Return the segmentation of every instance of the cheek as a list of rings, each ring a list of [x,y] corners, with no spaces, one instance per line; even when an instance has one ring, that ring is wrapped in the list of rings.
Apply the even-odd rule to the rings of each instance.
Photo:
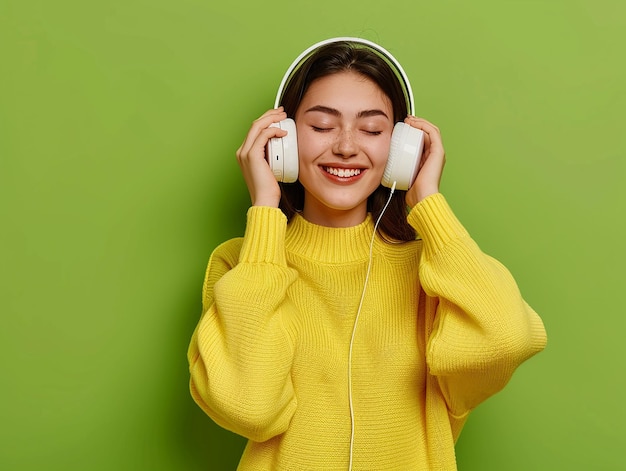
[[[389,152],[391,140],[390,139],[386,139],[378,142],[370,147],[369,152],[370,158],[375,161],[377,165],[385,166],[388,159]]]
[[[298,149],[298,153],[301,159],[313,159],[325,151],[330,145],[328,140],[316,133],[304,131],[297,131]]]

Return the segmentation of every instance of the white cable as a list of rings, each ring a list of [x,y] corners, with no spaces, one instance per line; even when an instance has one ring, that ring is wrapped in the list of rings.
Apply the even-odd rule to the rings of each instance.
[[[390,203],[396,187],[396,183],[394,180],[388,199],[376,221],[370,243],[369,253],[369,257],[365,280],[360,301],[355,319],[349,348],[348,369],[348,381],[349,403],[351,423],[351,431],[349,455],[349,464],[348,471],[352,471],[353,459],[353,455],[355,432],[355,420],[352,390],[352,359],[353,347],[358,323],[363,303],[370,274],[373,256],[373,245],[377,228],[387,208]]]

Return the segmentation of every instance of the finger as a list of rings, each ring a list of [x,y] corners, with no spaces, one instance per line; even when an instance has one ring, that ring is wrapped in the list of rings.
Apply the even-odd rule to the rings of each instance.
[[[259,129],[267,127],[274,122],[277,122],[281,120],[286,119],[287,115],[281,108],[277,109],[272,109],[268,110],[260,116],[254,120],[251,126],[251,130],[255,128]]]
[[[430,122],[424,119],[409,115],[404,121],[408,124],[429,133],[433,133],[440,134],[440,130],[437,126]]]
[[[424,130],[425,148],[428,153],[433,152],[444,152],[440,129],[436,126],[425,119],[412,116],[408,116],[405,120],[406,123],[418,129]]]
[[[287,131],[277,127],[268,127],[261,130],[252,142],[247,142],[237,155],[238,160],[240,164],[244,164],[245,162],[261,160],[266,160],[265,150],[268,142],[271,138],[280,138],[285,137],[288,133]]]
[[[279,108],[270,110],[267,111],[253,122],[242,144],[237,151],[238,156],[248,153],[261,132],[272,124],[278,122],[287,118],[286,113]],[[283,136],[274,136],[278,138]]]
[[[426,133],[424,133],[424,144],[422,154],[418,168],[421,169],[424,165],[430,154],[431,142],[430,136]]]
[[[254,140],[259,132],[264,129],[269,127],[271,124],[276,123],[287,118],[287,114],[283,111],[277,110],[269,110],[258,118],[254,120],[252,124],[248,133],[248,137],[250,137]]]

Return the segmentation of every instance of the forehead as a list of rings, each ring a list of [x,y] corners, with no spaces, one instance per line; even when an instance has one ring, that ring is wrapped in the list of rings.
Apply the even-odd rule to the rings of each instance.
[[[391,116],[392,104],[390,99],[374,81],[363,75],[354,72],[346,71],[324,76],[312,82],[304,95],[299,108],[308,108],[309,106],[322,105],[342,110],[358,112],[367,109],[381,109]]]

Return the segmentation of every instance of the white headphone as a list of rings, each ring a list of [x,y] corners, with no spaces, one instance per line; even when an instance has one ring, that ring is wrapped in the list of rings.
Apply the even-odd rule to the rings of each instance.
[[[395,188],[402,190],[408,190],[415,180],[423,148],[423,132],[403,122],[397,122],[394,127],[391,140],[389,155],[381,183],[385,186],[390,188],[395,184]],[[272,125],[287,131],[287,136],[280,138],[273,138],[269,140],[266,152],[270,166],[277,180],[281,182],[292,183],[296,181],[298,176],[298,151],[295,121],[289,118]],[[274,107],[278,109],[285,88],[291,78],[293,73],[301,64],[307,58],[319,48],[328,44],[345,41],[363,45],[379,55],[395,69],[395,73],[399,77],[411,116],[415,113],[413,96],[408,77],[399,63],[388,51],[381,46],[365,39],[353,37],[337,37],[318,42],[305,50],[296,58],[287,70],[280,84],[277,94]]]

